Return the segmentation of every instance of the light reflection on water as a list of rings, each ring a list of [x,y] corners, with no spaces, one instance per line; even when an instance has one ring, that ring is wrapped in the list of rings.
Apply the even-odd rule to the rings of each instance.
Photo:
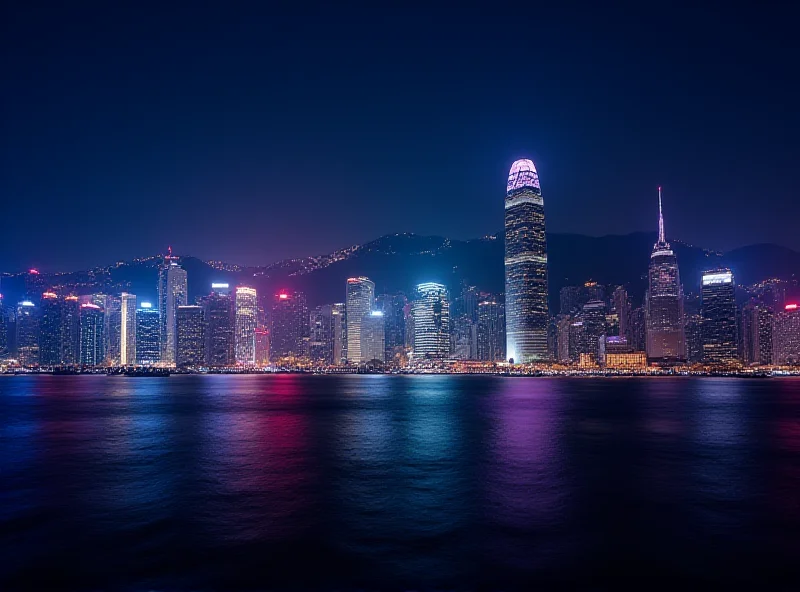
[[[255,589],[273,587],[379,587],[387,581],[400,588],[522,588],[537,582],[591,585],[623,576],[631,562],[656,575],[742,582],[754,574],[795,575],[800,541],[800,380],[666,379],[577,380],[439,376],[271,376],[181,376],[147,379],[116,377],[18,377],[0,380],[0,557],[0,583],[81,588]]]

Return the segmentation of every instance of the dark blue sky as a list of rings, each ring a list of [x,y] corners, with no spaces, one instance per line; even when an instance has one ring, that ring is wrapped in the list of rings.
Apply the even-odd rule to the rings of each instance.
[[[502,228],[505,176],[513,159],[530,156],[539,170],[550,231],[601,235],[656,229],[656,186],[664,185],[667,236],[712,248],[727,249],[758,242],[775,242],[800,250],[800,208],[797,197],[800,125],[799,43],[792,8],[734,5],[714,10],[672,3],[556,8],[552,4],[474,9],[463,3],[441,6],[374,3],[356,9],[344,4],[252,3],[159,2],[155,3],[5,3],[1,17],[3,62],[0,270],[11,271],[34,265],[51,270],[71,269],[156,253],[170,243],[178,253],[245,263],[266,263],[286,257],[314,254],[403,231],[470,239]]]

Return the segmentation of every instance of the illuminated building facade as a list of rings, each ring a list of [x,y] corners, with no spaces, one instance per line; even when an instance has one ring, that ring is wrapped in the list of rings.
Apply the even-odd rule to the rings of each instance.
[[[547,247],[546,243],[544,205],[537,172],[532,161],[524,159],[513,163],[509,173],[505,202],[505,307],[506,329],[506,355],[518,364],[547,359],[548,304]]]
[[[360,363],[368,361],[361,349],[361,330],[363,319],[373,311],[375,306],[375,283],[365,277],[353,277],[346,280],[347,358],[349,362]]]
[[[507,359],[505,348],[506,344],[505,329],[505,316],[503,303],[493,299],[480,301],[477,306],[477,328],[476,337],[477,359],[482,361],[495,362],[503,362]]]
[[[123,292],[121,295],[120,322],[120,363],[123,365],[132,365],[136,364],[136,339],[137,335],[136,314],[136,295]]]
[[[35,366],[39,364],[40,354],[39,342],[40,326],[38,307],[31,301],[25,300],[19,304],[16,310],[16,339],[17,359],[22,366]]]
[[[604,302],[599,300],[593,300],[585,304],[582,309],[581,317],[583,322],[584,338],[583,347],[578,353],[585,353],[594,355],[595,359],[599,359],[599,354],[600,340],[606,336],[606,306]]]
[[[224,291],[216,289],[212,283],[212,293],[204,299],[206,330],[206,343],[205,347],[206,359],[206,365],[210,367],[225,367],[234,365],[236,360],[235,355],[235,324],[234,299],[228,292],[226,283]]]
[[[703,359],[703,344],[702,321],[702,314],[691,314],[686,317],[686,326],[685,330],[686,346],[687,361],[691,363],[702,363]]]
[[[385,333],[384,312],[375,310],[362,318],[360,342],[361,350],[361,355],[365,362],[370,362],[377,360],[381,362],[385,362]]]
[[[742,347],[742,361],[749,365],[766,365],[772,362],[773,347],[772,340],[773,314],[771,309],[762,303],[755,301],[751,301],[742,308],[741,323]]]
[[[77,296],[70,295],[63,298],[61,314],[61,363],[67,365],[75,365],[80,363],[80,307],[79,300]]]
[[[159,296],[159,310],[161,321],[162,363],[168,366],[174,366],[176,359],[176,321],[177,307],[188,305],[188,288],[187,273],[177,262],[178,258],[170,255],[166,257],[159,271],[159,283],[158,288]]]
[[[403,354],[405,347],[405,336],[406,330],[405,323],[406,309],[408,302],[406,296],[400,292],[395,294],[385,294],[377,297],[376,302],[376,309],[384,312],[385,342],[385,361],[389,362],[394,360]]]
[[[702,305],[703,362],[707,364],[731,364],[738,361],[737,337],[737,315],[734,290],[734,280],[732,272],[728,269],[718,269],[702,273],[702,289],[701,293]]]
[[[99,366],[104,364],[106,358],[104,349],[105,345],[104,330],[105,315],[103,310],[99,305],[91,303],[86,303],[81,305],[80,312],[80,364],[86,366]]]
[[[41,295],[39,322],[40,328],[39,347],[40,365],[45,366],[61,365],[61,327],[62,303],[56,294],[51,292],[46,292]]]
[[[640,352],[618,353],[607,353],[605,357],[605,368],[611,370],[630,371],[645,370],[647,367],[647,356],[645,352]]]
[[[451,320],[451,358],[458,360],[477,360],[477,322],[475,322],[466,314],[462,314]]]
[[[162,350],[161,345],[161,330],[160,315],[158,309],[148,302],[142,302],[136,314],[136,364],[146,366],[154,365],[160,362]]]
[[[176,366],[181,367],[193,367],[204,366],[205,356],[204,348],[205,344],[203,307],[198,305],[182,305],[177,307],[176,316]]]
[[[304,357],[306,353],[306,342],[309,335],[309,315],[305,294],[301,292],[292,293],[283,291],[275,295],[272,308],[272,326],[270,332],[270,356],[273,361],[286,357]]]
[[[658,239],[651,254],[648,277],[649,283],[645,304],[646,326],[646,350],[649,359],[660,363],[673,363],[686,360],[683,293],[677,259],[665,237],[661,192],[659,186],[659,216]]]
[[[336,330],[336,324],[341,322],[339,316],[333,313],[333,305],[325,305],[314,308],[310,313],[309,332],[309,350],[308,355],[311,361],[322,364],[329,365],[334,364],[334,345]]]
[[[773,363],[779,365],[800,365],[800,307],[795,301],[784,304],[783,310],[775,314],[773,324]]]
[[[264,327],[257,327],[255,331],[255,348],[256,366],[261,367],[267,366],[270,361],[270,337],[268,329]]]
[[[244,366],[255,366],[255,330],[257,326],[258,305],[256,289],[250,287],[238,286],[235,291],[235,358],[236,364]]]
[[[106,363],[112,366],[118,366],[121,362],[121,298],[112,296],[104,296],[102,301],[105,315],[104,324]]]
[[[418,298],[412,303],[411,314],[413,318],[414,335],[413,340],[413,354],[415,358],[425,358],[444,359],[449,356],[450,348],[450,326],[449,301],[446,286],[438,283],[429,282],[417,285]]]
[[[334,329],[333,342],[333,363],[336,365],[345,365],[347,360],[346,315],[345,303],[337,303],[332,305],[332,312]]]
[[[631,340],[630,329],[630,322],[631,308],[628,294],[624,286],[618,286],[614,291],[612,297],[612,306],[617,315],[618,321],[618,335],[624,337],[630,341]]]

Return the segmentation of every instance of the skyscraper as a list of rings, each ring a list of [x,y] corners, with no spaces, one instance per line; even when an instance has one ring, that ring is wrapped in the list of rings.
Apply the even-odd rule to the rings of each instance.
[[[205,355],[204,348],[205,344],[203,307],[198,305],[182,305],[177,307],[176,314],[176,366],[181,367],[195,367],[202,366],[205,361]]]
[[[310,312],[309,357],[312,361],[326,365],[334,363],[334,343],[336,327],[339,318],[333,314],[333,305],[323,305],[315,308]]]
[[[62,302],[61,321],[61,363],[67,365],[74,365],[80,363],[80,306],[78,297],[73,295],[65,297]]]
[[[687,361],[691,363],[702,363],[703,359],[703,346],[702,317],[700,314],[689,314],[686,318],[686,324],[685,333]]]
[[[103,326],[105,318],[103,309],[98,305],[91,303],[86,303],[81,305],[80,312],[80,364],[87,366],[98,366],[103,364],[106,358],[104,350],[105,343]]]
[[[737,318],[734,290],[734,280],[732,272],[728,269],[718,269],[702,273],[702,324],[703,346],[703,362],[709,364],[730,364],[737,361]]]
[[[619,322],[619,336],[625,337],[630,344],[631,339],[630,332],[630,316],[631,310],[630,303],[627,292],[624,286],[618,286],[613,293],[612,299],[613,307],[618,316]]]
[[[136,295],[123,292],[121,295],[120,320],[120,363],[123,365],[132,365],[136,364]]]
[[[187,273],[177,262],[178,257],[172,257],[170,253],[166,258],[159,272],[159,311],[161,318],[162,363],[171,366],[175,364],[176,348],[176,317],[177,307],[188,304],[188,294]]]
[[[384,294],[377,297],[375,308],[384,313],[385,347],[386,352],[385,357],[385,362],[391,362],[403,354],[405,347],[405,309],[407,305],[407,297],[402,293]]]
[[[442,284],[430,282],[417,285],[418,298],[413,301],[411,312],[413,319],[413,354],[415,358],[428,358],[443,359],[449,357],[450,347],[450,333],[449,301],[446,287]]]
[[[523,158],[513,163],[509,173],[505,203],[505,277],[506,355],[516,363],[525,363],[547,358],[548,303],[547,250],[545,232],[545,219],[543,201],[538,175],[532,161]]]
[[[771,309],[759,301],[750,301],[743,307],[741,317],[742,351],[743,363],[748,364],[766,365],[771,363],[773,351],[772,338],[773,315]]]
[[[344,303],[337,303],[332,305],[332,310],[334,330],[333,343],[333,364],[338,365],[346,364],[347,358],[346,317]]]
[[[0,293],[0,356],[6,356],[9,350],[8,335],[9,325],[8,312],[5,305],[3,295]]]
[[[258,306],[256,289],[250,287],[238,286],[235,291],[235,359],[237,364],[245,366],[255,366],[255,331],[257,324]]]
[[[652,251],[649,267],[649,286],[646,298],[646,324],[647,354],[649,359],[663,363],[677,362],[686,358],[684,321],[683,294],[677,259],[665,237],[661,192],[659,186],[659,216],[658,239]]]
[[[147,366],[159,364],[162,350],[161,345],[161,330],[160,315],[158,309],[153,307],[151,303],[142,301],[136,315],[136,364]]]
[[[485,300],[480,302],[477,307],[478,322],[476,339],[477,343],[477,359],[482,361],[497,362],[502,362],[506,360],[505,349],[506,344],[505,331],[504,305],[494,300]]]
[[[40,351],[39,344],[40,331],[39,316],[39,311],[33,302],[26,300],[18,305],[16,312],[16,342],[17,356],[19,363],[23,366],[35,366],[39,364]]]
[[[773,363],[779,365],[800,365],[800,306],[795,302],[789,302],[783,306],[783,310],[775,314],[773,324]]]
[[[270,337],[268,329],[264,327],[257,327],[255,331],[255,358],[256,366],[261,367],[268,366],[270,359]]]
[[[475,322],[466,314],[462,314],[451,320],[451,358],[459,360],[477,360],[477,322]]]
[[[272,308],[272,324],[270,332],[270,356],[273,361],[285,357],[301,357],[305,355],[306,339],[309,334],[309,314],[305,294],[298,292],[291,293],[283,291],[275,295]]]
[[[360,339],[361,355],[364,362],[371,362],[376,359],[381,362],[385,362],[385,317],[382,311],[375,310],[362,318]]]
[[[579,353],[594,355],[596,360],[600,359],[599,355],[600,339],[606,335],[606,311],[605,302],[598,300],[594,300],[586,303],[583,307],[581,316],[583,321],[584,339],[585,337],[584,347]]]
[[[363,318],[368,315],[374,310],[375,290],[375,283],[365,277],[356,277],[347,279],[346,288],[347,346],[347,360],[354,363],[360,363],[368,361],[361,350],[361,327]]]
[[[54,292],[46,292],[41,295],[40,312],[40,334],[39,343],[40,365],[45,366],[53,366],[61,364],[61,321],[62,303]]]
[[[234,303],[233,299],[227,291],[227,283],[222,291],[212,285],[212,293],[204,300],[206,329],[206,364],[210,367],[223,367],[235,365],[235,322]]]
[[[103,307],[105,316],[103,325],[105,354],[107,363],[112,366],[119,366],[121,363],[121,328],[122,324],[121,309],[121,298],[109,295],[102,298],[103,304],[97,304]]]

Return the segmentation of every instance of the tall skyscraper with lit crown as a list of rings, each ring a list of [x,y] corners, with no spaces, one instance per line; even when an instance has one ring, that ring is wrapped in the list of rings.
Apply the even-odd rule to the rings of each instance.
[[[668,363],[686,360],[683,291],[676,257],[665,237],[661,190],[659,186],[659,214],[658,239],[651,254],[648,277],[649,283],[645,305],[646,327],[646,349],[648,358],[655,361]]]
[[[236,363],[245,366],[255,366],[255,330],[257,326],[257,319],[258,309],[256,289],[248,287],[240,286],[235,289],[235,355]]]
[[[538,175],[533,162],[523,158],[513,163],[509,173],[505,203],[505,287],[506,355],[516,363],[524,363],[546,359],[548,354],[548,285],[544,206]]]

